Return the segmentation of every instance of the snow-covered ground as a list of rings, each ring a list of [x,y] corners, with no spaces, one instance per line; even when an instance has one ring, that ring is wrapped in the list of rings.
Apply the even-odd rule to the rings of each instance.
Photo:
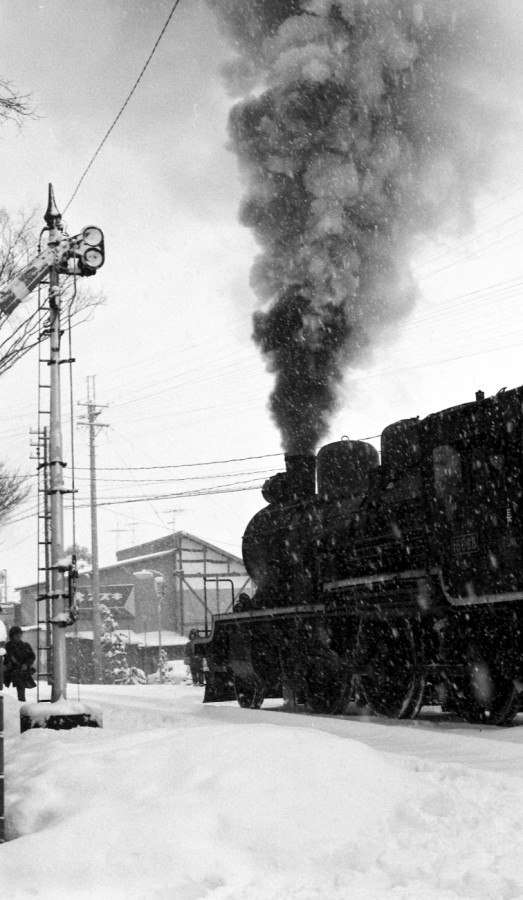
[[[427,714],[412,724],[360,717],[335,718],[288,714],[277,701],[259,711],[241,710],[233,704],[202,705],[203,689],[180,684],[85,687],[80,699],[102,706],[105,727],[58,731],[39,729],[19,734],[19,704],[10,691],[6,697],[6,812],[10,840],[0,847],[0,884],[5,898],[145,900],[365,900],[516,900],[523,897],[523,715],[507,730],[467,726]],[[77,699],[77,687],[69,688],[69,699]]]

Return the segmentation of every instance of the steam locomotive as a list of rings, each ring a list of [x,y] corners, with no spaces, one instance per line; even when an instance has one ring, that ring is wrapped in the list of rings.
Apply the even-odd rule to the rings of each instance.
[[[265,697],[283,697],[290,706],[302,704],[316,712],[343,713],[349,703],[360,702],[379,715],[413,719],[424,705],[436,705],[471,722],[509,725],[519,709],[523,677],[523,386],[487,398],[479,391],[474,401],[420,418],[405,419],[386,427],[381,436],[381,457],[370,443],[345,439],[322,447],[316,456],[286,456],[286,471],[269,478],[261,491],[268,505],[249,522],[243,540],[243,561],[258,590],[251,598],[242,595],[231,612],[215,616],[210,637],[200,639],[197,650],[208,662],[205,702],[236,698],[242,707],[259,708]]]

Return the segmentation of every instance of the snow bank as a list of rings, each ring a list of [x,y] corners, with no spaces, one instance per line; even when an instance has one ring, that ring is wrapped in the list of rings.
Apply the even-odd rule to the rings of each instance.
[[[136,897],[151,898],[169,889],[175,897],[196,897],[222,885],[234,886],[238,898],[259,879],[277,879],[279,871],[312,878],[317,865],[328,869],[332,856],[376,857],[394,807],[407,790],[407,774],[365,747],[324,734],[310,734],[305,746],[299,729],[268,727],[247,731],[218,726],[171,733],[165,730],[117,737],[97,734],[85,729],[71,733],[31,732],[15,765],[8,766],[8,819],[10,836],[31,835],[2,849],[4,877],[20,882],[15,873],[21,870],[27,886],[44,885],[49,897],[74,896]]]
[[[38,729],[20,735],[14,731],[18,706],[8,697],[7,786],[7,818],[10,842],[0,847],[0,880],[10,900],[107,898],[111,900],[155,900],[159,898],[222,900],[342,900],[453,900],[457,898],[512,900],[523,896],[522,829],[523,778],[384,753],[351,739],[351,721],[341,721],[337,735],[312,726],[301,727],[299,717],[281,716],[284,726],[268,723],[269,714],[239,710],[237,722],[220,718],[222,709],[202,710],[199,688],[154,686],[147,702],[146,687],[104,689],[119,705],[106,716],[104,729],[75,729],[64,733]],[[148,707],[165,717],[164,727],[137,729],[138,715]],[[131,707],[136,706],[128,731],[121,730]],[[119,715],[118,730],[109,723]]]
[[[52,703],[25,703],[20,709],[20,717],[31,722],[31,727],[45,727],[51,718],[57,719],[85,717],[98,726],[102,728],[102,711],[100,707],[61,698],[60,700]]]

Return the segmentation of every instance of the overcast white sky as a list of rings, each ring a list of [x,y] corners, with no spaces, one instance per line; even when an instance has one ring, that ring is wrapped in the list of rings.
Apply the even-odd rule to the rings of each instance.
[[[70,234],[89,224],[99,225],[106,235],[106,265],[89,284],[106,292],[107,304],[74,335],[74,404],[81,416],[87,376],[96,375],[97,402],[108,405],[100,419],[106,424],[97,441],[99,500],[180,493],[212,482],[178,480],[215,472],[213,484],[258,483],[279,464],[280,440],[266,407],[271,380],[250,338],[254,302],[248,275],[257,248],[251,234],[237,222],[241,188],[234,156],[225,149],[227,116],[231,101],[221,80],[220,67],[231,51],[203,0],[182,0],[136,92],[64,216]],[[506,154],[478,201],[475,229],[421,250],[413,262],[423,296],[398,337],[377,349],[372,363],[346,380],[343,408],[332,423],[330,438],[376,436],[390,422],[472,400],[478,388],[489,394],[523,382],[522,236],[523,224],[523,156],[517,150],[521,121],[519,68],[508,68],[506,84],[499,96],[512,104],[514,131],[506,134]],[[53,183],[59,208],[64,210],[89,160],[132,87],[172,7],[171,0],[74,0],[0,0],[0,75],[31,96],[38,117],[20,129],[4,125],[0,137],[2,204],[10,210],[45,210],[48,181]],[[197,498],[184,496],[103,507],[99,511],[101,564],[112,562],[116,548],[168,534],[174,524],[239,554],[244,525],[263,502],[257,490]],[[37,425],[37,363],[33,354],[0,379],[1,459],[33,475],[29,431]],[[36,579],[36,508],[34,495],[0,535],[0,568],[6,568],[11,587]],[[77,542],[89,545],[88,488],[87,430],[76,428]],[[156,468],[231,459],[246,458],[246,463],[174,469]],[[64,421],[68,416],[68,379],[64,380]]]

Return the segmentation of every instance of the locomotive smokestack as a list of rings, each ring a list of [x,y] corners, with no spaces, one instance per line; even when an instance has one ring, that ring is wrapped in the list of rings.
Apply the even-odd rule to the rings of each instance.
[[[285,458],[289,499],[293,501],[310,498],[314,496],[316,492],[316,458],[312,455],[294,455],[286,454]]]
[[[209,4],[230,35],[237,56],[227,68],[231,91],[244,97],[232,108],[229,121],[230,146],[236,151],[247,188],[239,216],[253,230],[261,249],[252,269],[251,282],[261,306],[254,319],[254,337],[276,378],[270,408],[281,433],[285,452],[314,453],[338,405],[340,383],[348,363],[360,365],[379,338],[391,333],[411,309],[417,294],[409,263],[422,238],[434,239],[444,232],[462,230],[472,222],[472,207],[501,143],[499,91],[494,106],[478,75],[490,52],[504,44],[495,31],[500,3],[419,0],[214,0]],[[492,72],[504,70],[494,59],[490,58]]]

